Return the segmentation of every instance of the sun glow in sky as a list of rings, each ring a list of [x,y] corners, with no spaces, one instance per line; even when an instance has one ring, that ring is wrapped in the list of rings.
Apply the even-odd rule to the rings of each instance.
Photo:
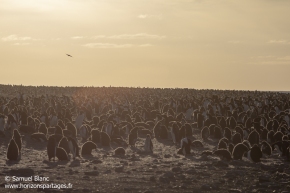
[[[245,0],[234,1],[226,0],[57,0],[1,0],[0,7],[0,39],[1,69],[0,84],[76,86],[108,86],[175,87],[226,89],[273,90],[290,90],[290,27],[289,23],[290,13],[290,1],[284,0],[259,0],[255,1]],[[74,57],[67,57],[66,53],[70,54]]]

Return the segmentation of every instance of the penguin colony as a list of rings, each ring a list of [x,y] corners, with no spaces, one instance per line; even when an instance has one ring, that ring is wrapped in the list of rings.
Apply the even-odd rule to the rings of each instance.
[[[0,138],[6,138],[10,139],[7,149],[7,159],[13,161],[19,161],[26,158],[21,155],[22,149],[26,147],[22,145],[23,136],[30,136],[29,140],[47,144],[47,157],[49,161],[55,160],[66,161],[87,155],[94,156],[94,151],[100,148],[114,148],[114,155],[125,155],[127,147],[136,152],[137,147],[148,154],[154,154],[154,144],[167,140],[172,141],[172,146],[176,146],[176,153],[185,156],[192,156],[194,150],[206,147],[209,141],[216,142],[216,146],[211,152],[205,151],[199,155],[212,156],[217,156],[224,160],[242,160],[247,159],[252,162],[258,162],[274,154],[279,154],[282,159],[290,160],[290,96],[284,93],[264,92],[204,90],[183,89],[113,88],[82,88],[68,87],[63,88],[53,87],[38,87],[6,86],[0,85],[1,89],[5,91],[6,95],[0,97]]]

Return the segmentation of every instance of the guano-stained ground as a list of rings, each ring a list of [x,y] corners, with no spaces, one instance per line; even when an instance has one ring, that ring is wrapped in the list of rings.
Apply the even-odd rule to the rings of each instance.
[[[154,154],[146,154],[142,152],[145,138],[140,136],[135,148],[130,147],[126,148],[126,156],[122,157],[115,157],[112,152],[117,146],[113,144],[111,148],[106,148],[98,147],[97,150],[93,150],[93,155],[66,162],[62,161],[48,161],[46,151],[46,142],[43,143],[32,141],[28,134],[22,134],[23,145],[22,158],[18,163],[7,161],[6,152],[11,135],[7,134],[6,138],[1,138],[0,143],[0,153],[1,179],[0,192],[77,192],[100,192],[104,193],[109,192],[142,192],[153,193],[162,192],[166,193],[173,192],[195,193],[202,192],[216,192],[225,193],[254,192],[259,193],[272,192],[283,193],[290,192],[290,173],[289,162],[285,162],[275,151],[270,157],[263,158],[261,163],[253,163],[245,158],[228,162],[222,161],[217,157],[209,156],[201,156],[201,152],[205,150],[213,150],[217,146],[217,141],[211,139],[207,142],[203,142],[204,147],[192,149],[192,155],[186,157],[176,154],[177,146],[173,145],[172,140],[159,140],[153,139],[154,149]],[[47,183],[66,184],[70,183],[74,186],[70,189],[62,189],[58,190],[48,189],[5,189],[5,176],[17,176],[22,177],[31,175],[49,177],[50,181]],[[194,136],[197,140],[200,138],[198,130],[194,130]]]

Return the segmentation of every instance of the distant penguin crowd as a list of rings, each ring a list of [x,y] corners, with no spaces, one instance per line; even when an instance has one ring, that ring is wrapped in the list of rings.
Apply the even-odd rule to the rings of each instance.
[[[0,85],[0,140],[4,138],[11,139],[7,145],[7,160],[18,161],[25,158],[22,152],[26,148],[22,140],[32,140],[36,143],[46,143],[47,161],[66,161],[78,159],[87,156],[94,156],[97,149],[102,148],[109,151],[112,147],[114,156],[125,156],[128,148],[134,151],[142,151],[149,155],[154,154],[154,146],[167,140],[177,149],[173,153],[184,156],[196,156],[192,153],[195,149],[206,147],[209,142],[217,144],[213,150],[201,152],[201,156],[216,156],[223,160],[248,160],[255,163],[260,162],[273,154],[277,154],[281,159],[290,160],[290,95],[286,93],[249,91],[211,90],[181,89],[101,87],[60,87]]]

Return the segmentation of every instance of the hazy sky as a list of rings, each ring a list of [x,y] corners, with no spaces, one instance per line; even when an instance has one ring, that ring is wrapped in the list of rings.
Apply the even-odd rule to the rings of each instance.
[[[290,90],[290,1],[286,0],[136,0],[0,0],[0,43],[1,69],[0,84],[7,84],[79,86],[106,86],[177,87],[227,89],[274,90]],[[74,58],[66,57],[66,53],[71,54]]]

